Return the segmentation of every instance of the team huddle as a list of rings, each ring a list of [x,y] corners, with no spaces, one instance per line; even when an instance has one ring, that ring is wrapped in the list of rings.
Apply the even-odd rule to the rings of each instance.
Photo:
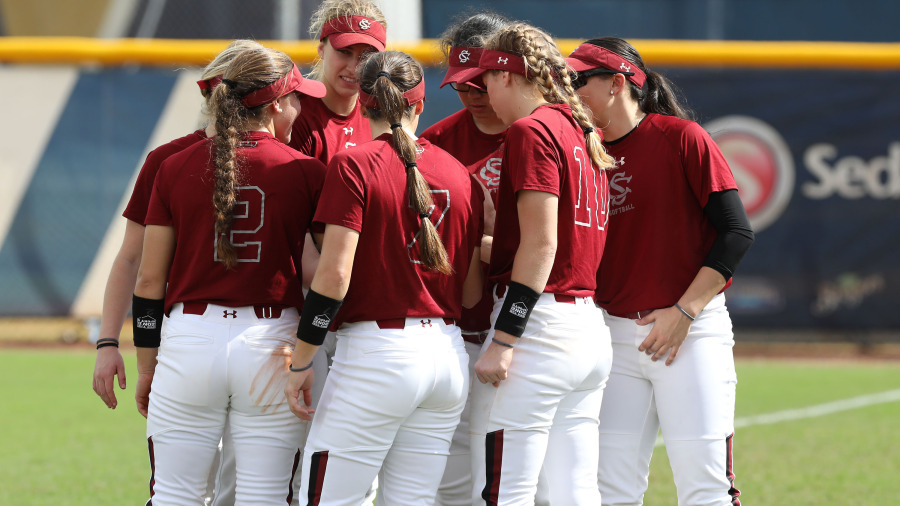
[[[131,309],[138,366],[136,405],[147,421],[151,505],[380,505],[642,505],[656,435],[662,430],[681,505],[740,505],[732,467],[735,387],[732,328],[723,293],[754,238],[730,169],[717,146],[677,99],[668,80],[647,68],[631,43],[611,36],[588,40],[565,58],[549,35],[536,27],[487,12],[456,21],[440,38],[448,69],[441,84],[456,90],[464,108],[416,134],[425,104],[424,69],[406,53],[386,50],[387,22],[370,0],[326,0],[313,16],[311,34],[319,40],[316,68],[305,77],[287,55],[249,40],[236,40],[206,67],[199,82],[209,125],[150,152],[124,214],[127,232],[107,283],[93,388],[111,409],[117,405],[113,382],[125,389],[125,367],[118,349],[118,333]]]

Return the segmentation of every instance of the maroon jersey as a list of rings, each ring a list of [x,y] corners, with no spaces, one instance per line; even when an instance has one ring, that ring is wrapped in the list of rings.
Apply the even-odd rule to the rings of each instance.
[[[418,252],[419,215],[409,207],[405,166],[392,147],[390,134],[385,134],[357,148],[339,153],[330,162],[320,204],[314,221],[350,228],[360,233],[349,289],[335,321],[335,327],[343,323],[419,316],[460,318],[462,287],[475,247],[479,245],[482,233],[483,193],[461,164],[446,152],[425,140],[418,141],[423,151],[417,162],[419,170],[430,186],[434,207],[430,218],[437,228],[455,274],[445,275],[423,268]]]
[[[368,120],[362,116],[358,101],[352,112],[346,116],[339,115],[331,111],[321,99],[304,95],[300,95],[301,112],[293,124],[290,146],[304,154],[316,158],[327,165],[335,154],[349,148],[372,140],[370,126]]]
[[[445,150],[464,164],[472,175],[489,191],[496,207],[496,199],[504,134],[485,134],[478,129],[468,109],[463,109],[440,121],[422,132],[421,138],[426,139]],[[493,309],[493,298],[486,283],[485,290],[479,303],[471,309],[463,308],[458,324],[464,332],[475,333],[490,330],[490,315]]]
[[[507,131],[500,177],[499,193],[491,260],[490,280],[494,283],[505,284],[509,282],[514,258],[520,242],[520,227],[517,208],[517,193],[522,190],[534,190],[558,195],[557,252],[544,292],[577,296],[590,296],[594,294],[597,271],[604,248],[608,207],[608,185],[605,172],[594,167],[587,152],[584,135],[567,105],[545,105],[536,109],[532,114],[513,123]]]
[[[498,202],[497,198],[500,178],[500,173],[505,146],[502,143],[497,149],[475,162],[466,167],[474,177],[488,190],[493,202],[495,209]]]
[[[303,299],[298,275],[305,235],[312,218],[324,178],[325,167],[319,161],[303,155],[285,145],[266,132],[249,132],[244,135],[238,154],[240,161],[237,198],[230,239],[236,250],[238,262],[233,270],[226,270],[216,253],[215,213],[212,202],[215,183],[215,168],[211,159],[212,140],[198,143],[170,157],[163,163],[156,180],[146,221],[148,225],[165,225],[174,227],[177,244],[170,272],[165,304],[167,312],[175,302],[206,302],[231,307],[254,305],[283,305],[301,308]]]
[[[696,275],[717,236],[716,231],[703,212],[710,193],[736,188],[736,183],[723,155],[706,131],[696,123],[665,115],[648,114],[634,130],[619,140],[605,144],[609,154],[615,158],[615,168],[610,170],[610,234],[598,275],[597,303],[610,312],[620,314],[672,306],[681,297]]]
[[[503,141],[505,133],[493,134],[486,134],[478,129],[471,114],[467,109],[463,109],[434,124],[423,132],[420,137],[428,140],[433,144],[440,147],[458,159],[463,165],[468,167],[477,162],[481,161],[486,155],[497,150]]]
[[[160,166],[165,159],[189,146],[206,138],[205,130],[201,129],[187,135],[164,144],[156,148],[149,153],[138,175],[132,195],[123,213],[124,217],[139,224],[144,225],[155,179]]]

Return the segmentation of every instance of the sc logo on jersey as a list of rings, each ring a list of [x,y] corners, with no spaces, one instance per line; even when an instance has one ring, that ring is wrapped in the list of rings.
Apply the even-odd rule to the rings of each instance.
[[[626,185],[631,182],[633,176],[629,176],[624,172],[618,172],[610,180],[610,200],[612,208],[621,206],[625,203],[627,196],[632,190]]]
[[[766,228],[778,219],[787,207],[793,193],[795,178],[795,168],[790,150],[779,132],[763,121],[752,117],[735,115],[716,119],[703,126],[717,143],[731,168],[752,227],[757,233]]]

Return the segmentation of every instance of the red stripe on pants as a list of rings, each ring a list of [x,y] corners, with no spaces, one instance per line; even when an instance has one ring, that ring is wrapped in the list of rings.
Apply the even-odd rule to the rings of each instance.
[[[496,506],[498,503],[500,482],[502,466],[503,446],[503,429],[486,434],[485,444],[486,448],[485,459],[486,457],[486,480],[484,489],[482,491],[482,496],[487,506]]]
[[[145,506],[152,506],[152,497],[154,496],[155,474],[155,458],[152,437],[148,437],[148,449],[149,459],[151,471],[151,475],[149,483],[150,494],[150,498],[145,504]]]
[[[731,486],[728,492],[732,499],[731,502],[732,506],[740,506],[741,504],[740,499],[739,501],[740,492],[734,485],[735,476],[733,472],[733,442],[734,432],[726,438],[726,474]]]
[[[308,501],[307,506],[318,506],[320,501],[324,480],[328,457],[328,451],[323,451],[312,454],[311,461],[308,494]]]

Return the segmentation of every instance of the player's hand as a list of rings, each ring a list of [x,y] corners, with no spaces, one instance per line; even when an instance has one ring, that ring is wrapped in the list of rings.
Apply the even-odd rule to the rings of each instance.
[[[502,380],[506,380],[508,369],[512,360],[514,349],[491,342],[487,349],[483,352],[476,362],[475,367],[476,377],[483,383],[490,383],[497,388]],[[495,331],[494,339],[511,344],[515,344],[516,338],[502,331]]]
[[[311,389],[314,382],[314,373],[312,368],[298,372],[290,372],[287,381],[284,392],[290,409],[293,414],[299,418],[305,420],[312,420],[312,415],[315,411],[310,408],[312,401]],[[299,401],[301,392],[303,396],[303,405]]]
[[[656,310],[636,322],[639,325],[647,325],[652,323],[653,327],[647,337],[641,344],[638,349],[650,356],[652,361],[657,361],[669,354],[664,364],[671,365],[677,356],[679,350],[687,335],[691,323],[675,306]]]
[[[113,346],[106,346],[97,350],[97,354],[93,376],[93,389],[95,392],[109,408],[114,409],[117,407],[117,400],[114,389],[113,379],[117,376],[119,388],[123,390],[126,388],[126,376],[123,358],[117,347]]]
[[[484,193],[484,235],[493,236],[496,213],[492,197],[489,190],[479,181],[479,183]]]
[[[139,374],[137,382],[135,397],[137,408],[140,414],[146,418],[148,417],[149,398],[153,376],[153,372],[144,372]]]

